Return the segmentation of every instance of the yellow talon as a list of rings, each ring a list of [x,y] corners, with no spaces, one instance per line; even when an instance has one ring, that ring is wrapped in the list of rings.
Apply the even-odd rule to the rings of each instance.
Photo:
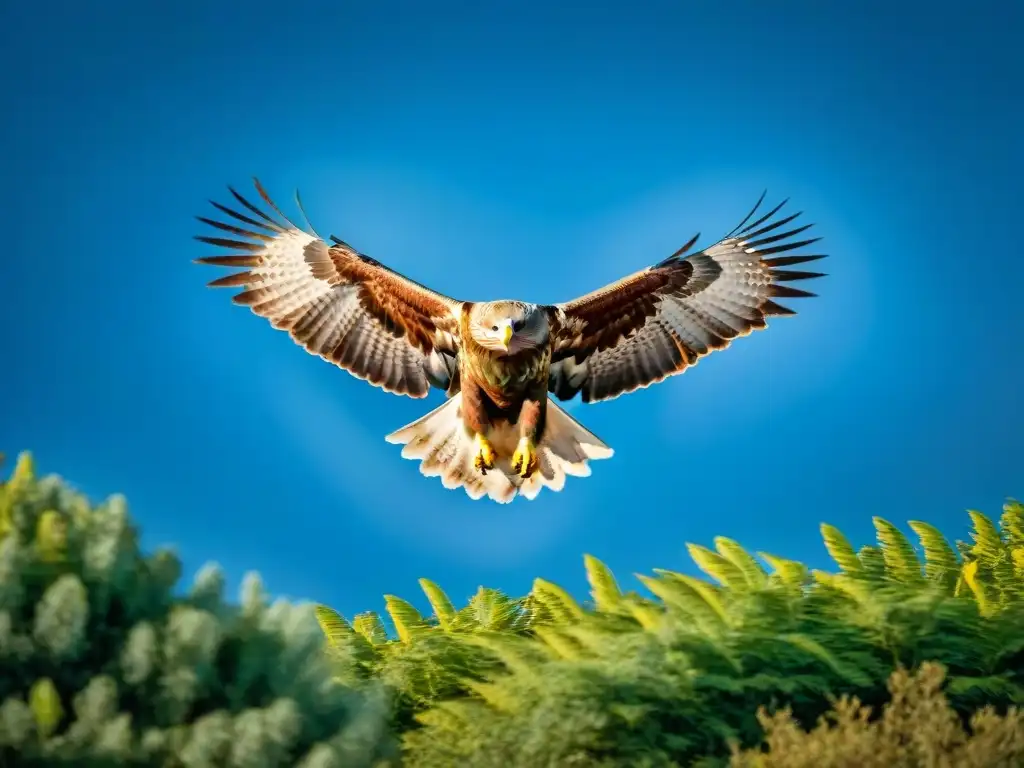
[[[533,441],[528,438],[524,437],[519,442],[512,459],[512,469],[523,478],[528,478],[539,468],[539,458]]]
[[[496,460],[496,454],[492,445],[483,435],[477,434],[475,438],[477,452],[474,461],[475,468],[483,474],[486,474],[487,470],[494,468]]]

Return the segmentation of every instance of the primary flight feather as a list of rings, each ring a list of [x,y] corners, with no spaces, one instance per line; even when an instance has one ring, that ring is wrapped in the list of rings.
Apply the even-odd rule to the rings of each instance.
[[[785,201],[755,220],[765,195],[731,233],[707,249],[690,254],[698,235],[667,259],[587,295],[563,304],[541,305],[512,300],[476,302],[453,299],[406,278],[334,237],[330,243],[290,222],[256,180],[256,190],[276,219],[229,187],[238,209],[211,202],[228,220],[198,219],[230,237],[197,236],[198,240],[236,253],[196,259],[201,263],[244,269],[212,281],[209,286],[242,288],[233,299],[285,331],[306,350],[389,392],[422,398],[434,387],[446,393],[446,403],[385,438],[403,446],[402,457],[419,459],[423,476],[440,476],[446,488],[462,487],[471,498],[489,497],[504,504],[520,494],[531,500],[545,487],[561,491],[567,476],[589,476],[589,460],[609,458],[613,451],[554,402],[580,396],[584,403],[610,399],[682,372],[706,354],[726,347],[735,338],[766,327],[768,316],[795,314],[775,300],[815,295],[786,284],[823,275],[785,268],[824,258],[823,254],[791,254],[819,239],[798,239],[811,225],[787,227],[800,213],[778,217]]]

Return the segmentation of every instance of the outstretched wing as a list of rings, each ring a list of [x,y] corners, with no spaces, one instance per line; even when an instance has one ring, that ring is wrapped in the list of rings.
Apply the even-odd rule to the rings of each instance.
[[[196,259],[199,263],[246,268],[208,283],[212,287],[240,287],[244,290],[233,297],[234,303],[249,306],[254,313],[269,320],[273,327],[285,331],[306,350],[389,392],[420,398],[427,395],[431,385],[446,390],[456,369],[460,302],[435,292],[391,270],[334,237],[331,245],[291,223],[271,200],[257,179],[253,181],[262,200],[284,221],[277,221],[229,187],[234,199],[253,216],[211,201],[217,209],[239,224],[199,217],[200,221],[245,240],[197,236],[201,242],[242,252]]]
[[[787,282],[824,276],[820,273],[787,270],[782,268],[825,258],[821,255],[781,255],[815,242],[820,238],[796,240],[811,224],[784,230],[800,213],[775,219],[786,201],[747,225],[763,203],[764,193],[749,214],[728,236],[705,250],[686,256],[699,234],[666,260],[571,302],[550,307],[553,351],[549,390],[563,401],[580,393],[584,402],[605,400],[645,387],[682,372],[707,353],[727,347],[733,338],[767,327],[767,316],[796,314],[773,299],[809,297],[815,294],[787,286]]]

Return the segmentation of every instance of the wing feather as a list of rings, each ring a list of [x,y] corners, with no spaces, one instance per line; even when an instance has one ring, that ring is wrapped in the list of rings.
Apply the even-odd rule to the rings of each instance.
[[[605,400],[657,383],[694,365],[703,356],[728,346],[733,339],[767,327],[768,316],[795,314],[776,302],[775,298],[802,298],[816,295],[784,284],[821,277],[821,273],[783,269],[824,258],[824,254],[784,254],[815,243],[819,238],[796,240],[813,225],[809,224],[786,229],[801,213],[776,218],[786,200],[748,224],[761,207],[764,195],[732,233],[705,250],[688,255],[699,234],[666,260],[573,301],[549,307],[553,350],[549,390],[563,401],[580,393],[584,402]]]
[[[272,201],[258,180],[254,180],[258,194],[281,221],[277,221],[229,186],[233,198],[255,218],[211,200],[214,208],[248,228],[224,221],[197,216],[201,222],[235,237],[197,236],[197,240],[214,246],[243,252],[196,259],[200,263],[246,269],[210,281],[209,286],[242,288],[232,299],[268,320],[274,328],[287,331],[295,342],[316,355],[389,392],[424,398],[432,386],[446,390],[457,367],[459,319],[462,303],[424,287],[336,240],[332,245],[292,223]]]

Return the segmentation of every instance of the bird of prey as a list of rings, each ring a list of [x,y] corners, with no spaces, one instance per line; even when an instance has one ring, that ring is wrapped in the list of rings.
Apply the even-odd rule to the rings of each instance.
[[[447,489],[463,488],[472,499],[487,497],[504,504],[519,495],[533,500],[544,487],[560,492],[568,476],[588,477],[590,460],[611,458],[613,450],[555,403],[580,395],[584,403],[608,400],[680,374],[712,351],[723,349],[735,338],[766,327],[768,316],[795,314],[775,300],[815,296],[788,283],[824,275],[786,268],[824,258],[822,253],[791,253],[820,239],[798,239],[811,225],[789,226],[799,214],[779,215],[786,200],[755,219],[765,196],[732,232],[708,248],[690,253],[698,234],[670,257],[567,304],[541,305],[515,300],[479,302],[454,299],[414,282],[333,236],[328,241],[288,220],[254,178],[255,187],[270,214],[229,187],[237,208],[210,201],[229,220],[198,219],[233,237],[197,236],[198,240],[236,253],[198,258],[197,262],[244,269],[209,282],[209,286],[242,288],[232,299],[267,320],[311,353],[391,393],[423,399],[435,387],[448,397],[443,405],[384,438],[403,447],[402,457],[419,460],[423,476],[439,476]]]

